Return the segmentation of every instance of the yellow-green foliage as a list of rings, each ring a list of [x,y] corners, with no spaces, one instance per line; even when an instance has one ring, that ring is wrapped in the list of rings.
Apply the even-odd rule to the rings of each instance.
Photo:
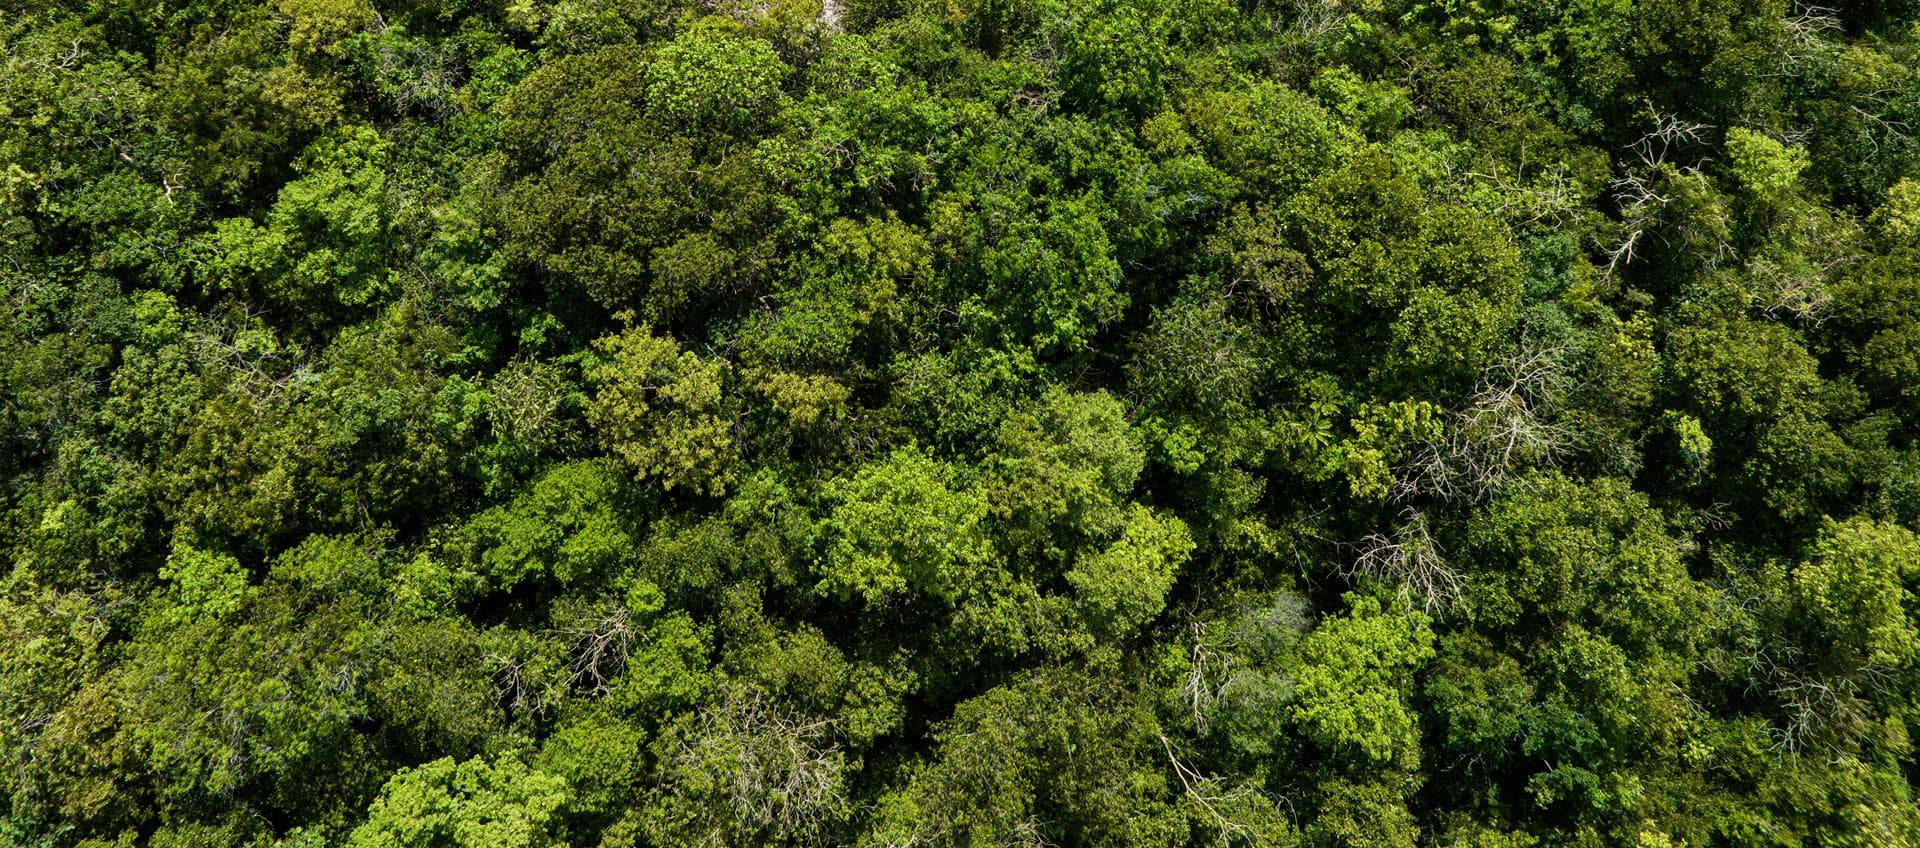
[[[722,495],[733,476],[735,407],[728,384],[732,369],[726,361],[683,351],[673,339],[654,336],[645,325],[594,342],[599,360],[586,370],[595,391],[587,415],[605,448],[639,480],[654,481],[668,489],[679,487],[703,494]]]

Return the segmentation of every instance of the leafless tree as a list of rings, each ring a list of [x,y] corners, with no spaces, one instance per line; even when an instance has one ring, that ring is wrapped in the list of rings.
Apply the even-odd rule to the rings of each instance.
[[[1210,715],[1221,694],[1222,681],[1228,680],[1233,660],[1231,656],[1214,652],[1207,638],[1207,626],[1205,622],[1196,621],[1189,624],[1193,641],[1188,672],[1180,688],[1181,700],[1189,709],[1197,730],[1204,735],[1210,728]]]
[[[485,662],[494,668],[495,696],[497,702],[510,710],[536,713],[540,711],[540,701],[533,696],[532,690],[526,678],[524,660],[496,653],[487,656]]]
[[[610,682],[624,672],[636,636],[631,626],[631,614],[625,607],[617,607],[598,619],[566,630],[573,640],[570,684],[576,688],[586,690],[596,695],[604,695],[610,693]]]
[[[1669,159],[1679,148],[1702,143],[1710,125],[1685,120],[1674,114],[1654,111],[1649,101],[1648,105],[1652,129],[1627,147],[1640,162],[1634,169],[1614,179],[1610,185],[1621,214],[1624,235],[1606,250],[1607,261],[1602,270],[1610,275],[1636,259],[1648,236],[1654,232],[1660,221],[1660,213],[1674,200],[1670,194],[1663,194],[1657,187],[1662,174],[1686,176],[1699,174],[1700,162],[1676,169],[1669,165]]]
[[[1050,848],[1056,844],[1045,839],[1041,827],[1042,823],[1035,817],[1029,816],[1018,821],[1007,833],[1003,834],[998,842],[998,848]]]
[[[1458,597],[1464,585],[1463,578],[1447,564],[1423,514],[1409,507],[1403,514],[1403,519],[1390,533],[1375,532],[1362,539],[1352,560],[1341,568],[1342,575],[1350,580],[1364,575],[1396,585],[1411,598],[1418,601],[1428,613],[1440,613]]]
[[[1787,34],[1790,47],[1786,52],[1789,61],[1796,61],[1830,50],[1831,44],[1829,38],[1843,31],[1843,26],[1835,9],[1794,0],[1789,15],[1783,22],[1783,28]]]
[[[1556,413],[1573,384],[1567,365],[1567,349],[1559,343],[1529,342],[1522,344],[1483,371],[1465,409],[1449,414],[1439,437],[1420,446],[1395,471],[1392,494],[1399,501],[1420,497],[1478,500],[1528,464],[1550,462],[1565,452],[1573,442],[1573,433],[1556,419]]]
[[[457,108],[454,96],[464,81],[459,63],[445,50],[416,43],[398,42],[383,39],[375,43],[373,56],[377,63],[375,72],[381,95],[400,110],[414,110],[438,118],[444,118]],[[384,31],[386,24],[376,10],[374,17],[376,25]]]
[[[1670,155],[1678,148],[1685,145],[1702,143],[1706,132],[1712,129],[1711,125],[1688,121],[1673,113],[1653,112],[1650,100],[1647,105],[1651,116],[1652,129],[1629,146],[1647,168],[1655,168],[1667,162]]]
[[[670,788],[670,803],[689,802],[683,814],[701,842],[714,846],[760,843],[769,839],[817,845],[845,816],[842,788],[847,766],[838,741],[839,727],[835,720],[806,715],[779,702],[758,688],[742,687],[701,711],[692,726],[680,730],[675,749],[662,764],[662,781]]]
[[[1657,223],[1659,212],[1671,199],[1656,192],[1647,176],[1639,173],[1629,173],[1615,179],[1610,184],[1620,208],[1625,235],[1606,251],[1607,262],[1603,270],[1609,275],[1636,259],[1644,239]]]
[[[1870,698],[1887,695],[1895,681],[1889,669],[1871,662],[1842,673],[1816,673],[1805,669],[1800,650],[1778,646],[1749,655],[1748,662],[1755,685],[1764,689],[1781,705],[1781,721],[1771,729],[1776,749],[1784,754],[1817,753],[1836,756],[1859,744],[1872,732],[1874,725]]]
[[[1823,272],[1800,263],[1782,263],[1767,257],[1759,257],[1748,263],[1748,276],[1763,311],[1771,318],[1789,318],[1817,324],[1823,318],[1833,298],[1826,288]]]
[[[1864,254],[1861,231],[1857,225],[1817,208],[1802,208],[1778,226],[1785,237],[1778,245],[1750,258],[1746,264],[1747,278],[1760,308],[1771,318],[1817,323],[1823,320],[1833,299],[1827,285],[1841,269],[1859,260]]]
[[[1290,5],[1290,14],[1283,12],[1275,15],[1270,19],[1269,27],[1275,34],[1291,36],[1304,43],[1315,43],[1337,31],[1344,23],[1347,13],[1336,0],[1295,0]]]
[[[257,405],[267,404],[281,398],[282,394],[318,378],[310,362],[282,345],[263,329],[265,316],[244,302],[221,320],[187,333],[201,367],[208,371],[227,374],[230,378],[229,387]]]
[[[1499,204],[1491,210],[1522,227],[1544,222],[1556,226],[1567,223],[1579,206],[1574,181],[1563,163],[1554,163],[1529,176],[1526,162],[1522,162],[1514,175],[1504,174],[1498,161],[1490,161],[1476,167],[1455,169],[1451,162],[1447,165],[1449,181],[1460,196],[1490,192]]]
[[[37,67],[52,71],[72,70],[78,67],[87,53],[78,39],[72,39],[65,48],[36,57],[22,57],[22,64],[28,67]]]
[[[487,383],[487,408],[488,418],[496,434],[510,444],[536,446],[549,444],[562,429],[559,423],[560,411],[566,401],[568,385],[559,369],[547,363],[516,360],[495,374]]]

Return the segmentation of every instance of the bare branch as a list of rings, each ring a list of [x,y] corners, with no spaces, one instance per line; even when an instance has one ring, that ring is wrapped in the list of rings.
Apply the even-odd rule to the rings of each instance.
[[[1672,113],[1652,112],[1651,101],[1647,106],[1652,115],[1653,129],[1628,146],[1648,168],[1655,168],[1664,163],[1675,148],[1687,144],[1697,144],[1702,142],[1706,132],[1712,129],[1711,125],[1687,121]]]
[[[494,667],[495,701],[505,709],[537,715],[545,711],[545,699],[536,697],[526,677],[524,660],[497,653],[486,656],[485,663]]]
[[[1818,673],[1806,669],[1807,658],[1793,646],[1777,645],[1748,654],[1750,690],[1763,689],[1779,703],[1782,719],[1770,729],[1776,751],[1788,755],[1818,752],[1830,756],[1841,755],[1864,740],[1875,728],[1871,699],[1888,695],[1895,682],[1889,669],[1872,662],[1847,671]]]
[[[841,792],[847,766],[838,741],[838,720],[808,716],[779,703],[761,689],[736,690],[699,713],[695,725],[679,735],[677,749],[662,763],[663,777],[668,784],[696,788],[714,802],[714,808],[693,816],[707,843],[717,845],[760,843],[770,834],[776,841],[818,845],[844,815]]]
[[[1210,713],[1220,698],[1232,665],[1232,657],[1223,655],[1216,656],[1209,646],[1204,622],[1195,621],[1189,625],[1193,640],[1189,668],[1180,690],[1181,699],[1188,707],[1197,730],[1203,734],[1210,730]],[[1223,681],[1217,685],[1209,681],[1216,679]]]
[[[1836,9],[1811,4],[1795,0],[1790,15],[1783,21],[1782,26],[1787,35],[1790,47],[1785,53],[1789,63],[1795,63],[1831,50],[1834,43],[1828,39],[1844,31]]]
[[[1226,781],[1223,777],[1205,775],[1183,761],[1176,755],[1171,742],[1164,734],[1160,736],[1166,756],[1182,786],[1185,797],[1194,802],[1212,821],[1216,829],[1215,842],[1223,845],[1231,843],[1234,838],[1244,836],[1252,831],[1248,826],[1235,820],[1221,811],[1220,806],[1238,803],[1256,796],[1256,791],[1243,785],[1225,789]]]
[[[1375,532],[1362,539],[1353,560],[1340,569],[1342,576],[1351,581],[1363,575],[1398,585],[1405,594],[1418,601],[1429,614],[1444,611],[1461,593],[1465,581],[1445,562],[1440,548],[1422,514],[1410,508],[1403,513],[1405,519],[1389,533]]]
[[[1553,417],[1573,384],[1566,367],[1567,350],[1561,344],[1524,343],[1483,371],[1464,410],[1450,414],[1440,437],[1420,446],[1408,461],[1396,468],[1392,494],[1398,501],[1424,497],[1480,499],[1528,464],[1551,462],[1565,452],[1573,442],[1573,433]]]
[[[636,636],[630,624],[631,613],[623,607],[617,607],[601,619],[586,625],[569,628],[566,632],[574,638],[571,684],[599,696],[610,693],[610,681],[624,672]]]

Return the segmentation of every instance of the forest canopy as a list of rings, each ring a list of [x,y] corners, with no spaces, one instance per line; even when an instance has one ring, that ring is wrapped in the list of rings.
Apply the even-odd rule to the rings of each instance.
[[[722,846],[1725,847],[1920,846],[1920,3],[1908,0],[273,0],[0,1],[0,848],[718,848]]]

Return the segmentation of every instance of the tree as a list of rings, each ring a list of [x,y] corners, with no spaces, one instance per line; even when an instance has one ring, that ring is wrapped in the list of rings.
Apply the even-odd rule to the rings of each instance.
[[[995,472],[990,496],[994,512],[1008,520],[1007,533],[1017,532],[1048,557],[1062,557],[1085,540],[1104,539],[1120,529],[1130,516],[1124,503],[1145,467],[1145,450],[1140,437],[1126,419],[1124,407],[1107,392],[1076,394],[1054,387],[1037,402],[1005,419],[996,435]]]
[[[825,494],[834,505],[819,529],[827,544],[820,566],[821,590],[878,604],[910,593],[950,602],[982,584],[982,572],[993,567],[993,552],[981,525],[989,507],[975,493],[955,486],[955,470],[915,449],[902,449],[879,461],[863,465],[852,477],[839,479],[827,487]]]
[[[397,773],[370,807],[367,821],[352,831],[347,843],[352,848],[482,848],[536,848],[565,845],[550,828],[558,812],[568,801],[566,780],[530,768],[513,757],[490,760],[478,758],[460,762],[445,758]]]
[[[1347,616],[1327,620],[1302,638],[1296,671],[1296,696],[1290,716],[1310,739],[1336,755],[1350,757],[1360,765],[1395,765],[1410,771],[1418,766],[1418,717],[1403,701],[1413,673],[1435,655],[1428,617],[1416,611],[1384,609],[1377,600],[1357,599]]]
[[[1158,518],[1150,509],[1136,505],[1131,508],[1119,539],[1100,553],[1083,556],[1065,576],[1084,605],[1084,615],[1093,623],[1096,630],[1110,637],[1124,637],[1153,620],[1161,611],[1181,565],[1195,546],[1185,524],[1175,517]]]
[[[602,443],[638,479],[656,481],[668,490],[681,486],[698,494],[722,495],[733,478],[733,465],[738,451],[733,432],[738,409],[724,386],[732,371],[729,362],[684,351],[674,339],[655,336],[643,324],[618,335],[603,337],[595,342],[596,359],[585,368],[588,381],[596,390],[586,412]]]
[[[485,591],[507,592],[528,581],[577,585],[593,579],[606,579],[627,564],[633,544],[620,504],[618,478],[604,462],[586,462],[552,467],[515,501],[476,515],[454,545],[455,551],[484,582]]]
[[[816,844],[838,832],[850,813],[845,796],[849,767],[834,720],[797,714],[756,690],[724,692],[722,699],[668,729],[658,744],[660,790],[648,808],[647,832],[662,845],[742,844]]]

